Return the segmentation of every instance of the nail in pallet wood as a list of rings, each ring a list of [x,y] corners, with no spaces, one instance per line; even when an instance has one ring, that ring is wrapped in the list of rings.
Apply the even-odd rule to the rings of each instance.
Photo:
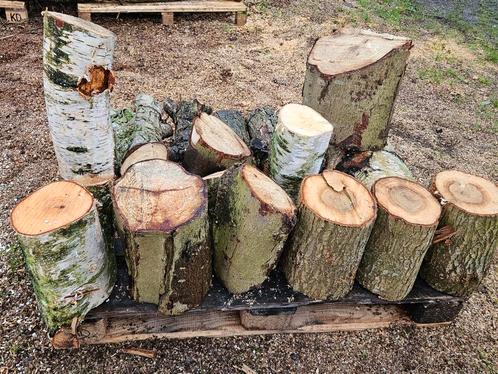
[[[97,13],[161,13],[163,25],[172,25],[174,22],[174,13],[212,12],[235,12],[235,24],[240,27],[246,23],[247,13],[247,8],[242,2],[232,1],[221,1],[177,1],[161,3],[125,3],[121,4],[103,3],[84,3],[78,4],[78,13],[79,17],[90,21],[92,14]]]
[[[219,337],[281,333],[310,333],[358,330],[389,327],[395,325],[436,326],[449,324],[457,315],[463,305],[464,299],[450,296],[434,290],[419,278],[411,292],[404,300],[393,302],[380,299],[357,284],[343,300],[332,302],[322,302],[310,299],[302,294],[293,291],[279,271],[274,271],[269,278],[261,287],[237,296],[231,294],[216,280],[201,306],[178,316],[165,316],[159,313],[155,305],[134,302],[128,295],[129,279],[124,258],[118,254],[118,281],[109,301],[90,312],[78,330],[77,338],[67,329],[59,331],[53,338],[52,342],[55,348],[68,348],[91,344],[115,343],[161,337],[166,338]]]
[[[27,10],[24,2],[20,1],[0,0],[0,8],[4,8],[7,22],[12,23],[18,23],[28,20],[28,15]]]

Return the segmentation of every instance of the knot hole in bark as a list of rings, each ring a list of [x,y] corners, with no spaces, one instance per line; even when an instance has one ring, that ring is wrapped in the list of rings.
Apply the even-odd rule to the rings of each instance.
[[[97,95],[103,92],[108,89],[112,91],[115,81],[114,75],[112,71],[101,66],[91,66],[88,70],[88,74],[80,79],[77,88],[78,92],[82,95],[88,97]]]

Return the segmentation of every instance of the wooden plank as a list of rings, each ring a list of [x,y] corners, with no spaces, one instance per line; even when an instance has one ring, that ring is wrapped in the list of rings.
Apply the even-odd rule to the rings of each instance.
[[[89,12],[78,11],[78,17],[82,19],[87,21],[91,21],[91,13]]]
[[[176,2],[158,3],[124,3],[123,5],[106,3],[82,3],[78,4],[78,12],[103,13],[144,13],[151,12],[149,13],[176,12],[244,12],[248,9],[242,2],[230,1],[174,1]]]
[[[25,3],[22,1],[16,1],[4,0],[0,0],[0,8],[17,9],[25,9]]]
[[[174,23],[174,13],[170,12],[163,12],[162,14],[161,12],[162,24],[165,25],[173,25]]]
[[[235,16],[235,24],[238,26],[242,26],[246,24],[247,20],[247,12],[237,12]]]
[[[20,23],[26,21],[28,18],[28,14],[26,9],[22,9],[16,8],[18,9],[12,9],[6,8],[5,11],[7,23]]]
[[[177,339],[196,337],[216,337],[239,336],[281,333],[316,333],[338,331],[350,331],[388,327],[394,324],[413,324],[402,309],[398,306],[393,305],[348,307],[328,304],[302,306],[292,314],[280,314],[273,316],[263,316],[253,315],[245,311],[240,314],[236,311],[191,311],[179,316],[165,316],[158,313],[140,318],[108,318],[91,321],[86,321],[79,327],[78,345],[113,343],[141,340],[159,337]],[[53,340],[58,348],[65,348],[64,341],[68,342],[71,347],[75,345],[70,333],[65,331],[57,333]]]

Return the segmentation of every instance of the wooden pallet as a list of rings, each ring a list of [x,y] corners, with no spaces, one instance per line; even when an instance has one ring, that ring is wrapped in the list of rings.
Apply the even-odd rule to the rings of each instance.
[[[7,22],[12,23],[18,23],[26,21],[28,19],[28,15],[26,7],[24,2],[20,1],[0,0],[0,8],[5,9],[5,13]]]
[[[235,12],[235,24],[241,26],[246,23],[247,13],[247,8],[243,2],[233,1],[221,1],[178,1],[162,3],[126,3],[122,4],[102,3],[84,3],[78,4],[78,14],[80,18],[91,21],[91,15],[95,13],[161,13],[163,25],[172,25],[174,22],[174,14],[188,12],[188,13],[199,12]]]
[[[441,293],[431,288],[422,280],[418,279],[413,290],[404,300],[397,302],[390,302],[380,299],[357,284],[346,298],[336,302],[312,300],[301,294],[292,290],[279,271],[274,271],[268,280],[259,288],[237,296],[232,295],[216,280],[201,306],[179,316],[165,316],[159,313],[154,305],[137,303],[130,299],[128,292],[129,279],[122,251],[118,251],[117,261],[118,267],[118,280],[109,301],[89,313],[80,327],[76,336],[67,329],[60,330],[53,338],[52,344],[57,348],[77,347],[81,345],[111,343],[157,338],[219,337],[242,335],[254,335],[280,333],[311,333],[381,328],[394,325],[435,326],[446,325],[454,319],[462,308],[464,300]]]

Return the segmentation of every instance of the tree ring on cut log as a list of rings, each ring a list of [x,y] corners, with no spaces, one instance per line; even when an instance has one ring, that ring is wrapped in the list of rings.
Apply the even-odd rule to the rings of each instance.
[[[483,178],[469,174],[454,170],[449,170],[438,173],[434,180],[434,188],[439,196],[449,203],[451,203],[468,213],[483,216],[494,215],[498,214],[498,187],[493,183]]]
[[[376,207],[374,199],[368,190],[359,182],[352,177],[342,172],[326,170],[320,175],[309,176],[305,178],[301,186],[300,196],[301,202],[307,206],[314,213],[323,219],[339,225],[351,227],[362,227],[368,225],[376,216]]]
[[[129,168],[133,165],[139,162],[148,160],[157,159],[168,160],[168,152],[167,148],[163,143],[157,142],[151,142],[139,146],[132,151],[124,160],[121,166],[120,170],[120,174],[124,175]]]
[[[153,159],[139,162],[131,166],[122,178],[118,180],[113,189],[113,197],[115,204],[115,208],[123,219],[126,227],[133,232],[148,232],[153,231],[170,232],[194,218],[203,210],[207,199],[205,184],[201,178],[187,172],[176,163],[159,159]],[[143,201],[143,204],[135,204],[139,201]],[[165,170],[167,170],[167,178],[165,178]],[[144,201],[144,193],[148,196]]]
[[[22,200],[13,210],[11,216],[11,223],[18,233],[27,236],[33,236],[48,233],[77,221],[91,210],[93,206],[93,197],[87,190],[75,182],[69,181],[54,182],[37,190]]]
[[[372,191],[379,205],[393,216],[400,218],[411,224],[433,226],[437,223],[441,213],[441,207],[437,200],[433,198],[430,192],[417,183],[398,177],[385,177],[378,180],[372,187]]]

